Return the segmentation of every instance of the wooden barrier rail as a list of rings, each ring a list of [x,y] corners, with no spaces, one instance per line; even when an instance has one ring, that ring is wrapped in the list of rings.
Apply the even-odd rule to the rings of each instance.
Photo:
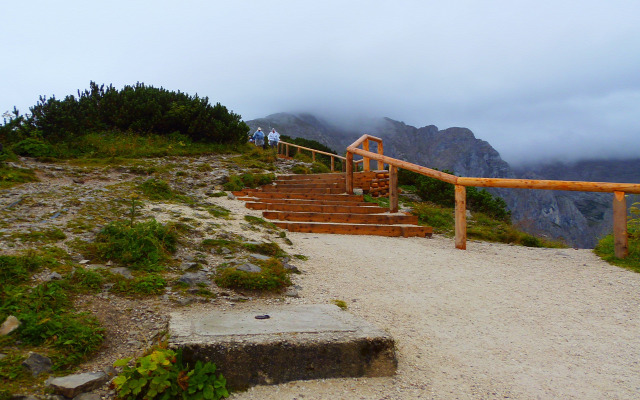
[[[614,216],[613,227],[616,257],[625,258],[628,254],[627,215],[627,211],[625,194],[640,194],[640,184],[624,183],[543,180],[459,177],[390,157],[384,156],[382,150],[382,140],[368,135],[364,135],[347,148],[346,189],[348,194],[353,194],[353,171],[352,167],[354,154],[362,156],[364,160],[364,165],[368,167],[370,159],[378,162],[379,169],[385,163],[389,165],[389,190],[390,212],[397,212],[398,206],[397,169],[402,168],[455,185],[455,246],[459,249],[466,249],[466,186],[524,189],[559,190],[568,191],[603,192],[613,192],[613,212]],[[378,153],[368,151],[368,141],[375,141],[378,145]],[[362,149],[358,148],[362,144]]]
[[[315,149],[305,147],[291,143],[280,141],[279,140],[277,148],[277,154],[285,154],[285,156],[289,157],[289,148],[290,146],[297,149],[297,154],[302,150],[310,151],[312,154],[312,161],[315,162],[316,160],[316,154],[320,154],[330,156],[331,159],[330,164],[330,169],[333,173],[335,170],[335,157],[343,161],[343,171],[344,171],[346,158],[335,154],[322,151]],[[284,148],[284,152],[280,151]]]

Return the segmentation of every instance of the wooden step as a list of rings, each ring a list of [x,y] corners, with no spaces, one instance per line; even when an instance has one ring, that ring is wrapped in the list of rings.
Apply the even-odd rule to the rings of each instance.
[[[298,199],[321,200],[350,201],[357,202],[364,202],[363,195],[332,194],[302,193],[290,193],[268,192],[253,191],[249,192],[242,190],[244,191],[237,191],[231,192],[236,196],[243,196],[254,197],[260,199],[264,198],[283,199]]]
[[[244,205],[250,209],[260,210],[277,211],[308,212],[341,213],[375,214],[379,214],[388,211],[388,209],[375,206],[353,206],[331,205],[316,205],[306,204],[302,205],[298,204],[276,203],[248,202]]]
[[[289,183],[279,183],[274,186],[280,189],[285,189],[285,188],[289,189],[306,188],[336,188],[338,187],[346,190],[346,184],[343,182],[313,182],[309,183],[297,183],[293,184]]]
[[[325,213],[303,212],[291,212],[269,211],[263,211],[263,216],[268,219],[286,221],[311,222],[324,222],[341,223],[364,224],[412,224],[417,225],[418,221],[418,217],[414,215],[367,214],[343,213]]]
[[[338,234],[367,235],[390,236],[415,237],[430,237],[432,234],[432,227],[416,226],[388,225],[370,225],[348,224],[326,223],[280,222],[275,220],[274,224],[282,229],[286,229],[292,232],[319,233]]]
[[[284,175],[280,175],[276,178],[279,180],[322,180],[329,179],[327,180],[340,179],[345,179],[345,173],[322,173],[320,174],[300,174]]]
[[[239,197],[236,199],[240,200],[253,202],[272,203],[302,204],[330,205],[358,206],[369,206],[373,204],[369,202],[342,201],[326,200],[298,199],[282,199],[264,198],[258,199],[254,197]]]
[[[329,194],[336,194],[345,193],[346,189],[337,187],[337,188],[324,187],[316,188],[303,188],[305,187],[297,188],[279,188],[275,186],[266,186],[262,188],[262,192],[268,192],[291,193],[306,193]]]

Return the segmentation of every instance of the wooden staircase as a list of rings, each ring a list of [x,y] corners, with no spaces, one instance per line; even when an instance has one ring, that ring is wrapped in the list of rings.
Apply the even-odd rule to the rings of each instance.
[[[271,185],[266,185],[258,189],[247,189],[233,193],[241,200],[245,200],[247,209],[263,210],[263,217],[272,221],[278,227],[294,232],[346,234],[414,237],[412,236],[427,237],[432,235],[432,227],[418,226],[417,216],[400,213],[390,214],[386,208],[379,207],[373,203],[365,202],[362,195],[346,195],[345,174],[326,173],[328,174],[298,175],[282,175]],[[367,182],[366,175],[362,175],[360,181]]]

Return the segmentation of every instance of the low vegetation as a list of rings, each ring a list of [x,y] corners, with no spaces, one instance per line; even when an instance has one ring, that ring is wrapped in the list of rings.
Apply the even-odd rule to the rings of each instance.
[[[221,287],[238,289],[278,291],[285,287],[291,285],[289,273],[283,266],[281,261],[275,258],[267,260],[258,260],[254,262],[261,268],[261,272],[249,272],[240,270],[233,267],[224,268],[219,271],[215,279],[216,284]]]
[[[615,256],[615,243],[613,234],[609,234],[600,240],[594,249],[595,253],[606,261],[614,265],[620,266],[636,272],[640,272],[640,203],[634,203],[630,209],[630,214],[627,227],[628,233],[628,256],[622,259]]]
[[[133,361],[129,358],[119,360],[113,365],[124,369],[113,381],[119,399],[126,400],[151,400],[155,399],[166,400],[172,399],[195,400],[217,400],[229,396],[226,386],[226,381],[221,374],[216,374],[216,365],[210,362],[203,363],[198,361],[192,366],[184,363],[181,350],[175,351],[163,347],[159,347],[148,354]]]

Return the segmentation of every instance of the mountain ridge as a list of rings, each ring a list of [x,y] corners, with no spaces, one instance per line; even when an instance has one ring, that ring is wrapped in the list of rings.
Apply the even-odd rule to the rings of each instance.
[[[516,178],[623,182],[640,182],[640,159],[613,161],[582,160],[571,163],[553,163],[514,168],[502,158],[489,142],[476,138],[470,129],[462,127],[452,127],[441,130],[433,124],[418,128],[390,118],[373,118],[341,126],[311,114],[278,113],[246,122],[252,130],[262,127],[275,127],[281,134],[315,140],[341,153],[364,133],[383,138],[385,155],[428,167],[449,170],[458,176],[500,178]],[[512,222],[519,228],[527,232],[548,238],[563,240],[572,247],[593,248],[599,239],[612,230],[612,195],[604,193],[570,192],[535,190],[490,188],[489,191],[503,198],[512,212]]]

